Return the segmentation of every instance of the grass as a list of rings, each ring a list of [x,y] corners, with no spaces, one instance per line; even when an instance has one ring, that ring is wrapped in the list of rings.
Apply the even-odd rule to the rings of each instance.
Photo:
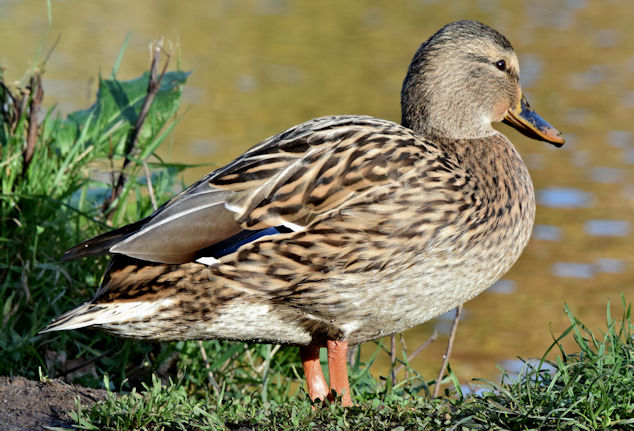
[[[210,429],[243,427],[261,429],[575,429],[626,428],[634,425],[632,391],[634,370],[631,310],[623,299],[623,317],[615,321],[608,310],[606,331],[597,336],[566,310],[572,324],[553,344],[540,361],[529,361],[518,379],[504,373],[501,384],[482,381],[478,394],[464,394],[455,375],[450,372],[444,381],[454,382],[441,399],[430,398],[430,382],[408,367],[408,378],[400,382],[375,379],[369,372],[373,360],[361,363],[358,354],[350,372],[355,407],[344,409],[337,405],[313,406],[303,390],[301,365],[297,348],[215,341],[154,344],[127,341],[93,331],[72,331],[43,335],[37,333],[55,317],[90,298],[98,284],[106,262],[102,258],[59,263],[58,259],[68,247],[106,230],[141,218],[151,213],[156,202],[164,202],[180,188],[176,176],[185,166],[164,163],[153,153],[177,123],[181,89],[189,74],[181,71],[169,72],[163,79],[135,141],[131,141],[147,93],[149,74],[130,81],[116,80],[116,65],[110,78],[101,80],[94,105],[63,118],[51,108],[39,115],[44,100],[37,68],[17,87],[8,85],[0,75],[0,268],[1,375],[20,375],[36,379],[41,368],[46,375],[112,391],[108,400],[87,409],[78,407],[73,417],[79,429]],[[128,177],[120,193],[110,200],[122,169]],[[564,351],[562,340],[573,336],[579,349],[573,353]],[[379,344],[374,355],[385,349]]]
[[[99,282],[105,263],[104,259],[79,260],[61,264],[58,260],[65,250],[78,242],[116,226],[136,220],[152,211],[152,204],[148,191],[148,181],[152,181],[157,200],[163,201],[173,194],[177,174],[184,166],[166,164],[152,154],[177,122],[176,113],[180,102],[181,88],[188,74],[180,71],[171,72],[165,76],[134,148],[126,153],[126,144],[135,124],[148,84],[148,73],[125,83],[114,78],[99,80],[99,91],[94,104],[85,110],[73,113],[64,118],[52,109],[43,110],[40,72],[42,65],[16,86],[6,83],[0,70],[0,281],[0,349],[3,353],[0,374],[36,377],[39,366],[50,375],[64,377],[89,385],[100,385],[103,373],[110,373],[117,382],[135,376],[149,379],[148,372],[130,364],[152,364],[165,353],[166,347],[117,340],[104,334],[71,332],[45,336],[37,335],[54,317],[90,298]],[[104,208],[105,199],[111,194],[117,173],[126,158],[132,160],[126,169],[128,180],[124,188],[110,207]],[[153,171],[150,177],[144,175],[146,164]]]
[[[599,336],[578,321],[566,306],[565,310],[571,322],[570,327],[557,338],[539,361],[527,361],[523,372],[513,378],[503,371],[502,383],[479,381],[482,385],[476,394],[464,395],[458,385],[447,391],[446,397],[433,399],[421,394],[420,377],[415,377],[388,389],[365,374],[363,366],[352,369],[352,386],[357,404],[349,409],[337,405],[313,406],[303,390],[285,399],[264,401],[260,395],[246,395],[236,398],[189,395],[181,383],[163,385],[157,378],[141,392],[122,394],[110,393],[108,400],[87,409],[79,407],[73,415],[77,428],[99,430],[154,429],[212,430],[217,429],[322,429],[326,430],[427,429],[500,429],[568,429],[572,430],[627,429],[634,426],[634,336],[630,306],[623,301],[624,310],[621,319],[613,319],[608,305],[606,328]],[[568,337],[573,337],[578,350],[567,353],[562,345]],[[558,356],[552,361],[547,358],[556,352]],[[268,382],[269,387],[280,383]]]

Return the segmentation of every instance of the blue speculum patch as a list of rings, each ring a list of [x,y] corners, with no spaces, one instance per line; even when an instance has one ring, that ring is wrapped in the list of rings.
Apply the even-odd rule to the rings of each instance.
[[[226,239],[204,249],[197,253],[197,258],[206,257],[220,258],[236,251],[242,246],[265,236],[269,236],[278,234],[291,232],[291,230],[283,226],[276,227],[272,227],[259,230],[244,230]]]

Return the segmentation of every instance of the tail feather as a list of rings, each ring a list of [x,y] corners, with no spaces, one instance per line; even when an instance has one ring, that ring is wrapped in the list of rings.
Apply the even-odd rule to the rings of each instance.
[[[141,220],[111,231],[105,233],[85,241],[67,250],[60,260],[65,261],[82,257],[88,257],[107,254],[112,247],[140,229],[148,220],[147,218]]]
[[[55,331],[68,330],[94,326],[109,325],[123,325],[128,322],[143,320],[153,316],[173,304],[173,300],[168,298],[157,301],[136,301],[101,303],[85,303],[78,307],[66,313],[55,320],[40,332],[40,334]]]
[[[45,328],[38,333],[41,334],[56,331],[76,329],[92,325],[90,315],[97,310],[95,310],[95,305],[90,303],[85,303],[80,306],[68,312],[57,318]]]

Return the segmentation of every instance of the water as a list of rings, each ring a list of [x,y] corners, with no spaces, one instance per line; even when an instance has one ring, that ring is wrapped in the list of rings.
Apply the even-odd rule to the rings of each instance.
[[[562,187],[553,187],[537,191],[537,200],[538,204],[546,207],[557,208],[566,208],[570,209],[575,208],[590,207],[593,203],[593,198],[592,194],[579,189]]]
[[[631,139],[631,134],[629,131],[619,130],[613,130],[608,133],[608,143],[612,146],[618,148],[628,148],[631,144],[632,140]]]
[[[600,166],[595,166],[590,169],[589,176],[593,181],[603,183],[616,184],[621,183],[627,172],[622,169],[610,167]]]
[[[486,293],[509,294],[513,294],[516,290],[516,282],[512,280],[508,279],[501,279],[492,285],[491,287],[487,289]]]
[[[595,268],[592,264],[588,264],[575,262],[556,262],[552,265],[551,270],[552,274],[557,277],[561,277],[585,279],[590,279],[594,277],[596,272]]]
[[[607,299],[616,305],[623,290],[631,301],[634,293],[634,146],[632,122],[634,111],[634,36],[631,0],[593,1],[572,0],[523,2],[488,1],[454,2],[401,0],[390,2],[310,2],[267,0],[234,2],[119,0],[98,3],[70,0],[52,3],[53,26],[49,29],[45,2],[0,2],[0,62],[9,80],[19,80],[31,64],[37,63],[39,46],[45,54],[58,36],[62,37],[46,66],[44,85],[47,103],[66,113],[92,104],[99,72],[108,76],[127,32],[133,31],[118,76],[123,79],[134,78],[149,66],[148,44],[159,35],[180,46],[181,68],[194,71],[184,92],[184,106],[189,108],[177,127],[171,145],[165,145],[161,154],[170,162],[223,165],[260,140],[315,116],[349,113],[366,114],[397,121],[400,117],[399,90],[410,59],[419,44],[446,22],[467,17],[481,20],[503,31],[518,51],[522,68],[521,81],[533,107],[566,135],[567,143],[561,151],[525,138],[504,125],[498,128],[512,139],[530,167],[537,193],[537,216],[533,239],[519,261],[502,280],[466,305],[451,361],[452,368],[464,382],[474,377],[497,377],[496,363],[518,357],[539,357],[551,342],[549,324],[555,334],[569,324],[561,309],[566,301],[587,325],[598,328],[603,323]],[[427,377],[435,377],[447,337],[443,334],[411,363]],[[437,325],[446,334],[454,314],[448,313],[448,319],[437,319],[404,334],[410,353],[432,334]],[[190,168],[184,176],[190,184],[213,167]],[[378,357],[376,370],[385,369],[388,357]]]
[[[555,226],[547,225],[543,225],[539,224],[534,226],[532,238],[533,240],[542,241],[560,241],[562,238],[562,228]]]
[[[588,235],[604,237],[625,237],[630,235],[631,231],[631,225],[629,221],[619,220],[590,220],[585,223],[585,231]]]
[[[620,259],[608,258],[600,258],[595,261],[595,264],[598,272],[616,274],[623,273],[626,269],[626,262]]]
[[[553,373],[557,371],[556,367],[546,362],[542,362],[539,358],[524,359],[526,360],[519,359],[507,360],[503,361],[500,365],[507,372],[508,381],[513,382],[525,378],[527,374],[531,375],[532,370],[539,370],[544,372]]]

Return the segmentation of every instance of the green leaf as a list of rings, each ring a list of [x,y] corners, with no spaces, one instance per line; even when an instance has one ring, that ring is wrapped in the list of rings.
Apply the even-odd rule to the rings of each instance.
[[[128,81],[121,81],[100,78],[96,102],[90,108],[69,114],[58,134],[58,139],[67,144],[68,148],[61,148],[62,152],[69,149],[71,144],[81,136],[91,137],[84,145],[99,145],[107,141],[115,144],[114,153],[122,153],[126,135],[135,125],[144,99],[147,93],[149,77],[149,71],[139,77]],[[165,74],[151,106],[140,134],[140,140],[145,140],[156,134],[169,118],[171,118],[179,107],[182,88],[191,72],[173,71]],[[93,142],[97,138],[101,142]]]

